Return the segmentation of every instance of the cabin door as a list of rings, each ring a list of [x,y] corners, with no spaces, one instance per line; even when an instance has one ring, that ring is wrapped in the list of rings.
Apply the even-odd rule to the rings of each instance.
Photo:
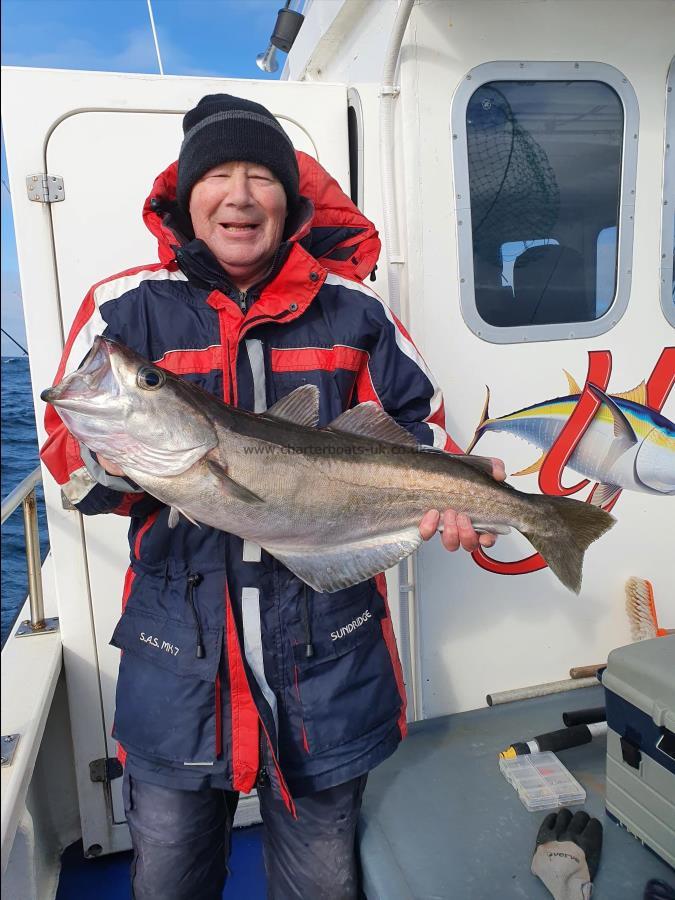
[[[3,117],[11,175],[34,394],[51,383],[69,327],[88,288],[97,281],[132,266],[157,261],[157,244],[142,222],[141,210],[156,175],[175,159],[182,139],[182,115],[207,93],[226,92],[261,102],[276,114],[297,148],[317,158],[348,193],[347,92],[345,86],[197,78],[168,78],[97,73],[8,69]],[[111,738],[119,652],[108,643],[120,614],[123,580],[128,563],[127,520],[113,516],[85,517],[63,508],[60,491],[45,470],[46,493],[68,683],[85,849],[98,844],[104,853],[129,847],[122,800],[121,777],[106,785],[90,781],[90,762],[117,754],[116,742]],[[63,177],[65,200],[47,205],[27,201],[25,177],[40,171]],[[36,399],[37,420],[41,423],[44,405]]]

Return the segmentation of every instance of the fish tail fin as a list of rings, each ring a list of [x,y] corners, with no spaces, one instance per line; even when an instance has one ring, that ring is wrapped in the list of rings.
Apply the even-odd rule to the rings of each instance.
[[[578,594],[581,586],[584,555],[590,544],[599,538],[615,524],[615,518],[606,511],[587,503],[569,498],[535,495],[538,503],[548,508],[544,529],[522,532],[544,559],[552,571],[567,588]]]
[[[475,430],[474,435],[470,444],[466,450],[466,454],[470,454],[473,449],[482,435],[482,431],[483,427],[490,417],[489,414],[490,388],[486,384],[486,397],[479,422]]]

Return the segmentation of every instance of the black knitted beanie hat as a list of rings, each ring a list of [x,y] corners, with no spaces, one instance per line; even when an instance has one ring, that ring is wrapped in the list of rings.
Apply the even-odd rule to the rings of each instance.
[[[214,94],[203,97],[195,107],[186,113],[183,120],[184,135],[178,163],[177,198],[180,209],[189,214],[190,193],[197,181],[210,169],[225,162],[238,161],[258,163],[270,169],[280,181],[285,190],[289,212],[295,208],[299,199],[299,174],[297,160],[292,143],[273,115],[263,105],[227,94]]]

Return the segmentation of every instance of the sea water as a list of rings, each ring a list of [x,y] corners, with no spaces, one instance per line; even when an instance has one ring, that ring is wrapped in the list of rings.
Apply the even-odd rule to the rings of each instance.
[[[28,361],[27,357],[1,357],[1,410],[2,426],[1,491],[3,500],[39,463],[38,444]],[[1,637],[3,645],[27,596],[27,576],[22,505],[10,517],[2,526],[1,539],[2,563],[1,607]],[[42,487],[37,489],[42,560],[48,551],[48,539]]]

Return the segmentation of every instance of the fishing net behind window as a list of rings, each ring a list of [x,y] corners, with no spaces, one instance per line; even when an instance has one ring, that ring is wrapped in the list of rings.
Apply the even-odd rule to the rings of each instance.
[[[526,241],[550,236],[559,214],[560,194],[556,178],[545,151],[529,132],[519,124],[505,95],[495,84],[487,84],[478,89],[472,96],[467,109],[467,134],[473,242],[474,252],[486,262],[497,263],[500,257],[500,248],[505,242]]]

